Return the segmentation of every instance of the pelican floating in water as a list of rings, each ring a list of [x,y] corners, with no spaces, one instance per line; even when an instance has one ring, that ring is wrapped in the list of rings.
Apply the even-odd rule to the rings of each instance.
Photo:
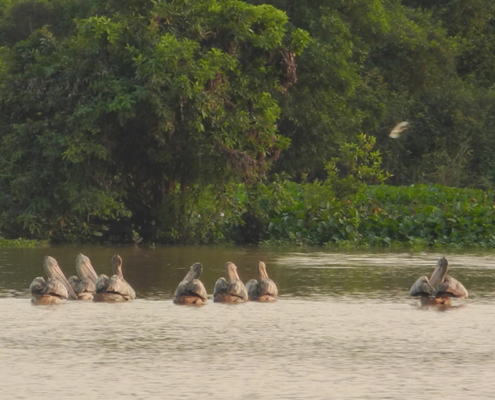
[[[122,302],[134,299],[136,297],[135,292],[131,286],[124,279],[122,271],[122,258],[118,255],[114,255],[112,258],[112,266],[114,275],[109,278],[103,274],[99,276],[96,285],[96,289],[92,300],[99,302]]]
[[[203,267],[200,263],[195,263],[190,267],[189,271],[184,278],[179,284],[174,294],[173,302],[176,304],[188,304],[201,305],[206,303],[207,299],[207,293],[203,283],[199,280],[199,276],[201,275]]]
[[[227,280],[223,277],[218,279],[215,284],[213,297],[215,302],[239,303],[247,301],[248,299],[247,291],[238,274],[236,265],[231,262],[227,262],[225,266],[227,271]]]
[[[47,278],[46,282],[43,277],[36,277],[30,285],[30,289],[32,296],[31,302],[36,305],[49,305],[60,304],[70,297],[77,300],[77,294],[75,293],[55,259],[49,256],[44,257],[43,267]]]
[[[248,294],[250,300],[265,302],[271,301],[275,301],[278,294],[278,290],[276,285],[274,281],[270,279],[267,273],[265,262],[259,261],[257,268],[259,283],[256,279],[252,279],[247,282],[246,287]]]
[[[78,276],[71,276],[68,280],[71,286],[78,296],[78,300],[92,300],[94,295],[96,282],[98,277],[90,261],[90,259],[81,253],[76,257],[76,269]]]
[[[438,304],[451,305],[451,297],[466,298],[468,297],[468,293],[464,286],[454,278],[450,276],[446,276],[448,268],[448,262],[446,258],[442,257],[437,261],[437,266],[429,279],[425,276],[418,279],[413,285],[410,290],[410,296],[421,296],[422,304]]]

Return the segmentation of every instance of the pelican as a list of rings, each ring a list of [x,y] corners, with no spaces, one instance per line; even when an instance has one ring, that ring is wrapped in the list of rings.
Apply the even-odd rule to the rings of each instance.
[[[228,280],[222,277],[217,280],[215,284],[213,298],[214,296],[214,302],[238,303],[247,301],[248,299],[247,291],[238,274],[236,265],[231,262],[227,262],[225,266],[226,267]]]
[[[129,284],[124,279],[122,271],[122,258],[118,255],[114,255],[112,258],[113,275],[109,278],[103,274],[99,276],[96,285],[95,293],[92,299],[97,302],[122,302],[134,299],[136,297],[135,292]]]
[[[207,293],[203,283],[199,280],[199,276],[201,275],[203,267],[200,263],[195,263],[190,267],[189,271],[184,278],[179,284],[174,294],[173,302],[176,304],[188,304],[201,305],[206,303],[207,299]]]
[[[448,262],[446,258],[442,257],[437,261],[437,266],[429,279],[425,276],[418,279],[413,285],[410,290],[410,296],[421,296],[421,300],[422,304],[438,304],[451,305],[451,297],[466,298],[468,297],[468,292],[462,284],[454,278],[450,276],[446,276],[448,268]]]
[[[81,253],[76,257],[76,269],[78,276],[72,275],[68,280],[70,284],[73,289],[77,294],[79,300],[92,300],[95,290],[95,285],[98,277],[90,261],[90,259]]]
[[[256,279],[252,279],[247,282],[246,287],[249,296],[249,300],[253,300],[263,302],[275,301],[278,294],[278,290],[276,285],[274,281],[270,279],[267,273],[265,262],[259,261],[257,268],[259,283]]]
[[[31,303],[37,305],[49,305],[60,304],[70,297],[74,299],[78,297],[70,285],[55,259],[49,256],[45,256],[43,263],[43,267],[47,277],[47,281],[42,277],[36,277],[30,285],[30,291],[32,295]]]

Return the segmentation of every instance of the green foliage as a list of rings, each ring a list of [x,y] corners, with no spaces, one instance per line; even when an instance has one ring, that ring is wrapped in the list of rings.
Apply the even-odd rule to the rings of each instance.
[[[272,4],[288,13],[293,29],[304,28],[313,39],[298,61],[298,81],[281,103],[280,132],[291,138],[292,144],[275,165],[274,173],[286,172],[299,181],[306,177],[324,179],[326,162],[337,155],[339,144],[351,141],[360,132],[375,136],[387,170],[393,174],[392,184],[403,185],[420,182],[459,186],[492,187],[494,179],[492,161],[495,145],[492,139],[495,135],[493,121],[495,72],[495,59],[491,50],[495,42],[494,3],[490,0],[454,1],[447,0],[438,2],[414,0],[400,2],[384,0],[368,1],[361,0],[316,2],[285,0],[271,0]],[[386,136],[394,125],[403,120],[410,121],[410,127],[400,140],[392,141]]]
[[[463,187],[464,186],[491,188],[493,180],[492,154],[495,149],[493,119],[494,98],[488,82],[478,85],[458,70],[464,57],[463,48],[467,37],[460,37],[458,27],[453,30],[452,21],[463,13],[457,6],[473,2],[450,2],[430,2],[431,12],[416,8],[399,6],[390,7],[394,29],[388,34],[388,40],[371,55],[370,59],[379,71],[383,81],[377,87],[386,112],[382,121],[382,127],[377,130],[378,147],[383,155],[385,168],[394,175],[391,183],[402,185],[421,182]],[[397,141],[389,139],[387,134],[396,123],[404,120],[410,121],[410,127]],[[486,6],[486,11],[493,7],[484,1],[476,3]],[[426,5],[420,2],[404,2],[412,6]]]
[[[368,214],[365,222],[360,226],[360,230],[370,244],[386,244],[396,242],[404,242],[410,245],[442,246],[446,245],[472,247],[492,247],[495,243],[495,210],[493,204],[493,193],[489,193],[479,190],[464,190],[439,186],[419,185],[399,188],[383,186],[370,187],[358,195],[355,200],[357,210]]]
[[[495,26],[494,22],[495,14],[495,3],[489,0],[476,0],[429,2],[412,0],[404,2],[412,7],[421,7],[430,11],[435,19],[442,21],[450,36],[456,38],[458,42],[457,69],[460,76],[481,86],[492,86],[495,78],[493,64]]]
[[[325,181],[296,183],[283,176],[277,176],[272,181],[247,185],[231,183],[221,190],[213,186],[197,187],[185,194],[177,191],[172,202],[178,206],[186,204],[186,213],[169,211],[171,215],[188,215],[179,224],[182,228],[176,237],[165,237],[166,241],[179,240],[196,243],[232,242],[237,243],[264,243],[341,246],[405,246],[409,247],[452,246],[489,247],[495,245],[495,209],[493,204],[494,194],[472,189],[458,189],[440,186],[423,185],[407,187],[391,187],[382,184],[390,175],[381,169],[381,155],[375,148],[375,138],[360,134],[355,142],[342,145],[338,156],[328,163],[328,175]]]
[[[364,134],[360,134],[355,142],[344,143],[341,147],[339,157],[334,157],[327,163],[326,168],[327,173],[326,184],[332,186],[340,199],[356,192],[362,184],[374,185],[378,184],[382,184],[392,175],[381,169],[382,163],[382,158],[379,151],[374,149],[376,139],[372,136],[368,136]]]
[[[83,17],[91,9],[92,1],[62,0],[0,0],[0,46],[5,45],[12,46],[19,42],[27,39],[36,31],[44,27],[49,27],[50,31],[56,36],[67,36],[74,28],[74,19]]]
[[[232,182],[219,190],[218,186],[210,185],[201,187],[196,184],[187,191],[181,191],[180,188],[167,196],[168,209],[164,212],[168,214],[158,217],[163,220],[167,219],[171,221],[170,226],[157,226],[156,239],[161,242],[174,243],[184,243],[209,244],[230,242],[230,231],[232,227],[242,224],[241,216],[246,206],[244,197],[243,185]],[[171,216],[175,216],[175,220],[171,220]]]
[[[479,233],[473,223],[475,211],[484,211],[489,222],[489,206],[461,197],[469,192],[442,186],[494,189],[495,176],[495,20],[495,3],[490,0],[442,1],[410,0],[331,0],[327,1],[251,0],[252,5],[238,0],[105,1],[55,0],[0,0],[0,232],[6,236],[71,241],[217,242],[258,243],[268,240],[318,244],[385,244],[401,243],[434,245],[474,243],[463,229],[472,229],[479,246],[491,244],[490,227]],[[382,201],[380,191],[394,197],[400,189],[382,186],[386,181],[427,200],[413,212],[403,204]],[[409,121],[409,128],[396,140],[389,138],[390,129],[399,121]],[[441,203],[456,196],[462,198],[456,215]],[[445,222],[438,209],[450,216]],[[401,213],[409,218],[399,223]]]
[[[343,198],[337,198],[331,185],[325,182],[297,183],[278,176],[274,182],[249,186],[233,183],[220,193],[213,185],[196,193],[196,199],[188,198],[186,218],[182,221],[183,233],[175,232],[175,237],[161,237],[169,242],[212,244],[217,243],[255,243],[349,247],[406,247],[410,248],[441,247],[478,247],[489,248],[495,246],[495,209],[493,201],[495,193],[474,189],[458,189],[435,185],[420,185],[405,187],[378,185],[371,186],[361,185],[357,191]],[[159,233],[170,235],[170,229]]]
[[[395,187],[382,185],[361,187],[358,193],[343,200],[332,198],[327,185],[302,185],[285,183],[278,192],[266,190],[264,199],[259,201],[260,209],[265,204],[280,202],[281,198],[292,199],[282,203],[283,207],[265,209],[269,218],[264,238],[271,243],[284,243],[314,245],[361,246],[378,246],[437,247],[447,246],[462,247],[493,247],[495,243],[495,209],[493,203],[493,194],[474,189],[470,190],[457,189],[439,186],[422,185],[406,187]]]
[[[360,129],[364,114],[354,103],[361,81],[359,74],[359,60],[356,55],[361,51],[362,43],[356,40],[347,21],[347,16],[330,3],[322,5],[318,2],[305,2],[273,1],[272,4],[287,11],[294,30],[301,29],[308,31],[312,39],[305,50],[297,60],[297,82],[291,88],[287,95],[280,99],[282,110],[279,126],[280,132],[291,139],[291,145],[281,156],[274,168],[275,173],[285,172],[300,180],[305,176],[322,179],[325,175],[324,167],[329,158],[336,155],[337,144],[353,138]],[[361,4],[356,6],[355,10],[362,9]]]
[[[276,123],[281,111],[275,95],[286,91],[292,51],[301,52],[310,37],[300,29],[288,34],[286,14],[267,5],[257,7],[235,0],[210,1],[132,2],[120,5],[109,1],[98,4],[89,3],[87,15],[76,20],[70,31],[62,35],[48,17],[38,15],[40,21],[33,28],[6,41],[10,46],[1,54],[7,68],[1,68],[0,119],[0,187],[1,231],[10,236],[41,237],[56,240],[132,240],[136,232],[145,240],[182,237],[189,199],[199,187],[231,180],[253,179],[264,174],[272,161],[290,142],[278,134]],[[15,8],[29,4],[16,2],[4,19],[15,18]],[[47,10],[55,5],[41,1],[29,3]],[[70,1],[62,6],[67,12],[77,8]],[[156,237],[157,227],[166,227],[169,232]],[[285,44],[294,43],[294,50]]]
[[[7,239],[0,237],[0,247],[11,247],[30,248],[48,246],[48,242],[46,241],[31,240],[21,239]]]

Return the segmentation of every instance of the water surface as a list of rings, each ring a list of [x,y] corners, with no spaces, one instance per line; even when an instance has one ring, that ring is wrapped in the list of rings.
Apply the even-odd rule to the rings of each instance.
[[[495,258],[490,254],[447,254],[451,266],[450,273],[469,289],[470,299],[454,301],[452,308],[420,307],[418,301],[408,297],[409,288],[418,276],[430,274],[440,254],[345,253],[234,248],[175,247],[150,249],[87,247],[53,247],[46,249],[0,249],[0,398],[31,399],[35,398],[74,399],[89,398],[155,399],[202,398],[229,399],[356,399],[493,398],[495,362],[495,305]],[[75,257],[79,251],[89,256],[97,272],[110,274],[110,257],[117,252],[124,258],[124,274],[136,290],[139,299],[125,304],[110,304],[72,301],[60,306],[35,307],[31,305],[27,288],[34,277],[43,275],[42,260],[44,255],[55,256],[67,276],[74,273]],[[280,299],[271,305],[253,302],[238,305],[208,304],[202,307],[175,306],[171,301],[174,289],[193,262],[200,261],[204,267],[202,279],[210,295],[216,279],[224,274],[223,264],[227,261],[235,262],[244,281],[254,277],[256,262],[261,259],[266,262],[269,274],[279,285]]]

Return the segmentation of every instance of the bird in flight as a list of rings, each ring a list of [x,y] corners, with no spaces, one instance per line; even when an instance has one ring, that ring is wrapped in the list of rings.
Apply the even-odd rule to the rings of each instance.
[[[409,124],[409,122],[403,121],[396,125],[391,131],[389,135],[389,137],[394,138],[394,139],[399,138],[399,137],[404,130],[408,128],[407,127]]]

